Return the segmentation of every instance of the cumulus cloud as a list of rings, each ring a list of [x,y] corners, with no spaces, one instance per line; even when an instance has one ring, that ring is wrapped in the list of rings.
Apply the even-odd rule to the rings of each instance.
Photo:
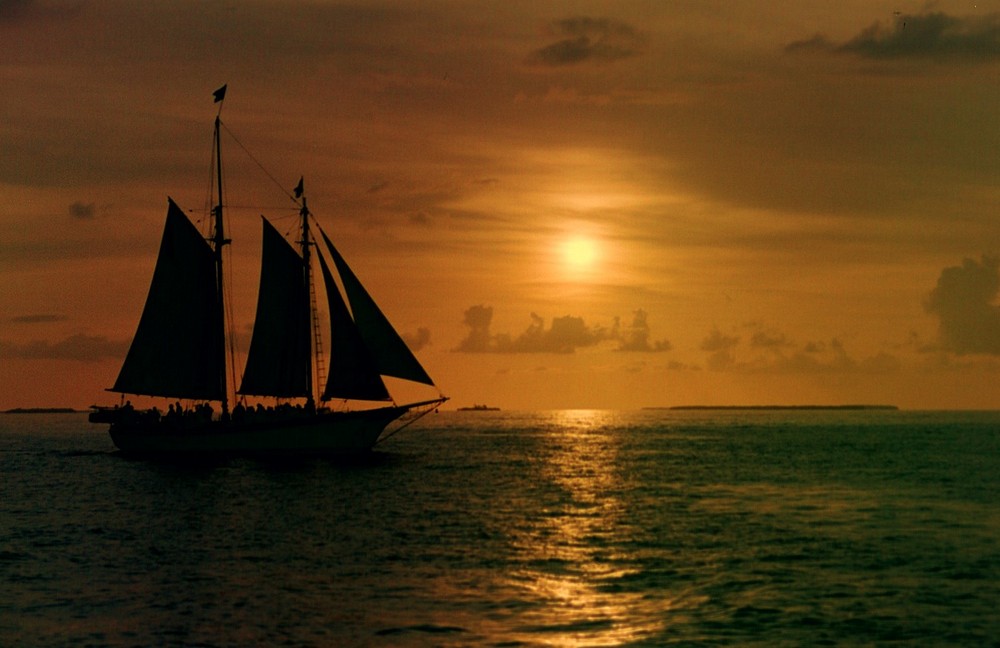
[[[550,34],[558,40],[532,52],[527,59],[530,64],[555,67],[578,64],[590,61],[602,63],[632,57],[640,53],[643,40],[642,36],[631,26],[622,22],[606,18],[572,17],[552,23],[549,27]]]
[[[791,344],[783,333],[772,331],[758,330],[751,335],[750,342],[751,347],[765,349],[779,349],[791,346]]]
[[[410,349],[415,352],[429,345],[431,336],[429,328],[419,327],[415,333],[409,334],[401,334],[401,337]]]
[[[810,373],[883,373],[898,370],[902,364],[896,356],[883,352],[858,360],[850,355],[841,340],[834,338],[828,341],[814,340],[800,344],[790,340],[783,332],[766,329],[758,323],[751,323],[746,326],[752,331],[745,345],[739,336],[725,334],[715,328],[702,340],[701,349],[709,354],[706,365],[710,370],[746,373],[781,373],[785,374]]]
[[[801,348],[792,348],[788,354],[776,352],[766,357],[758,357],[743,368],[748,371],[787,373],[825,373],[836,372],[885,373],[895,371],[902,367],[902,363],[897,356],[884,352],[879,352],[874,355],[859,360],[851,356],[841,341],[835,337],[828,342],[808,342]]]
[[[517,337],[502,335],[495,338],[496,350],[500,352],[519,353],[573,353],[577,348],[591,346],[609,338],[608,332],[602,328],[588,326],[581,317],[567,316],[553,318],[549,327],[546,328],[544,319],[532,312],[530,326]]]
[[[617,350],[624,352],[661,352],[671,350],[672,346],[668,340],[650,342],[650,327],[648,321],[648,313],[640,308],[634,312],[632,323],[619,331],[620,344]]]
[[[707,360],[707,365],[710,369],[717,370],[724,370],[734,366],[736,361],[732,351],[739,343],[740,339],[738,336],[729,336],[724,334],[716,328],[711,331],[702,342],[700,346],[701,350],[711,353]]]
[[[815,51],[836,51],[856,54],[866,58],[881,59],[934,58],[980,62],[1000,59],[1000,14],[993,13],[984,16],[958,17],[939,12],[920,14],[901,14],[892,24],[876,23],[861,31],[858,35],[846,42],[839,44],[832,43],[821,35],[789,44],[785,50],[790,52]]]
[[[558,317],[553,319],[549,328],[545,328],[543,319],[532,312],[532,325],[515,340],[512,349],[516,352],[572,353],[576,348],[591,346],[612,337],[607,329],[588,326],[581,317],[569,316]]]
[[[0,358],[10,359],[49,360],[55,359],[93,362],[108,358],[123,357],[128,346],[127,342],[110,340],[102,336],[91,336],[83,334],[76,334],[54,343],[46,341],[36,341],[24,344],[4,341],[0,341]]]
[[[493,314],[493,308],[483,305],[475,305],[470,307],[464,312],[463,323],[470,329],[468,335],[462,341],[455,350],[461,352],[480,353],[490,351],[492,336],[490,330]]]
[[[729,336],[724,334],[717,328],[711,331],[702,342],[700,346],[701,350],[712,352],[729,350],[736,346],[739,342],[740,338],[737,336]]]
[[[806,372],[849,371],[857,369],[860,365],[847,352],[842,342],[836,338],[827,341],[811,341],[798,348],[788,342],[779,346],[756,347],[768,349],[771,355],[759,356],[745,365],[745,369],[757,371],[770,371],[791,373]],[[781,349],[791,347],[787,353]]]
[[[962,265],[945,268],[941,273],[936,286],[930,293],[925,303],[926,310],[938,317],[941,347],[959,354],[975,353],[1000,354],[1000,308],[994,304],[1000,288],[1000,259],[983,255],[982,260],[964,259]]]
[[[505,333],[494,334],[491,330],[493,307],[475,305],[464,312],[464,323],[469,329],[467,336],[460,342],[455,351],[473,353],[552,353],[563,354],[572,353],[579,348],[593,346],[605,341],[619,339],[617,327],[609,328],[588,325],[583,318],[569,315],[553,318],[547,327],[544,318],[535,313],[530,314],[531,321],[526,330],[516,336]]]

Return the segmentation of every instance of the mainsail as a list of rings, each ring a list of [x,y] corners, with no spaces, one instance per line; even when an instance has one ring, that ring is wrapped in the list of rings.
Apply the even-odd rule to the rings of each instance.
[[[158,257],[145,306],[133,341],[112,391],[123,393],[221,401],[225,396],[222,340],[217,333],[220,327],[215,259],[214,251],[173,200],[168,198],[168,212]]]
[[[351,308],[353,319],[367,348],[371,353],[380,374],[404,379],[429,385],[435,385],[432,380],[346,263],[325,233],[321,231],[325,244],[336,266]]]
[[[305,269],[303,258],[267,220],[263,218],[263,243],[259,292],[256,316],[246,367],[239,394],[284,397],[309,397],[310,351],[310,303],[305,281]]]

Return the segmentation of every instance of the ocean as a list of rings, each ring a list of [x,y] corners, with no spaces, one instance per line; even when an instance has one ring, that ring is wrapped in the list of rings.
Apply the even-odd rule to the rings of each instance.
[[[0,414],[0,646],[999,646],[1000,634],[1000,412],[834,411],[656,411],[440,412],[393,437],[363,461],[220,459],[192,464],[127,459],[116,453],[103,427],[87,424],[86,415]]]

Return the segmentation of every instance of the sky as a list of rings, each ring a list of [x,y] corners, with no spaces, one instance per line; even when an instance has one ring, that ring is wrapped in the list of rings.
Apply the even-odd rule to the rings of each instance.
[[[222,110],[234,330],[247,341],[255,308],[261,213],[289,232],[296,215],[285,193],[304,175],[310,208],[454,407],[484,403],[508,409],[609,408],[736,404],[891,404],[910,409],[1000,408],[1000,1],[811,0],[789,3],[732,0],[561,2],[364,1],[0,0],[0,409],[118,402],[110,392],[137,323],[153,271],[169,195],[203,228],[207,222],[215,88],[229,84]]]

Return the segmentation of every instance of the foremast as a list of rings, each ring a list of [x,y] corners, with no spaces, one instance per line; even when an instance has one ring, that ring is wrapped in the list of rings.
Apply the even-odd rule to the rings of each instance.
[[[295,190],[296,198],[301,198],[300,216],[301,220],[301,236],[300,245],[303,264],[303,278],[307,312],[305,318],[310,330],[309,338],[316,341],[318,347],[318,337],[312,332],[315,327],[315,306],[312,298],[313,292],[310,248],[312,244],[310,236],[309,215],[306,198],[303,194],[303,181],[301,178]],[[313,378],[316,370],[318,355],[321,349],[315,348],[309,355],[308,370],[306,374],[306,387],[307,409],[314,410],[315,404],[314,383]]]

